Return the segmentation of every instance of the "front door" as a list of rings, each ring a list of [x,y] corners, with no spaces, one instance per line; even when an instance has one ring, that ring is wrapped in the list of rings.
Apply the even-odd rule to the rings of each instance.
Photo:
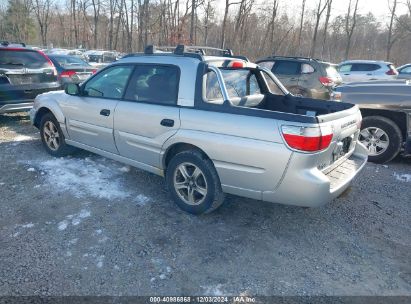
[[[114,120],[115,140],[120,155],[134,160],[149,166],[158,168],[161,166],[160,161],[160,153],[163,145],[166,140],[176,133],[180,126],[180,110],[177,105],[179,81],[179,67],[167,65],[141,64],[137,66],[132,76],[123,101],[119,103],[116,109]]]
[[[97,74],[87,82],[82,88],[80,96],[69,96],[62,105],[66,118],[67,129],[71,140],[83,144],[106,151],[114,153],[118,153],[115,145],[113,132],[114,114],[117,105],[124,94],[128,79],[132,72],[133,67],[122,65],[117,65],[106,69]]]

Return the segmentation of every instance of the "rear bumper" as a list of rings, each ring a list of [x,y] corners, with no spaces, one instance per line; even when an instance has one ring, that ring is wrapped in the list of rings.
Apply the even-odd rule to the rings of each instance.
[[[30,110],[33,106],[34,102],[29,100],[28,101],[24,101],[17,103],[12,103],[8,104],[0,105],[0,114],[17,112]]]
[[[263,201],[306,207],[318,207],[324,205],[341,195],[350,185],[353,179],[358,175],[365,165],[368,158],[366,149],[362,144],[357,143],[355,150],[349,157],[339,160],[332,168],[327,171],[322,171],[316,168],[301,170],[301,166],[304,161],[297,158],[291,161],[283,180],[277,190],[272,192],[263,192]]]

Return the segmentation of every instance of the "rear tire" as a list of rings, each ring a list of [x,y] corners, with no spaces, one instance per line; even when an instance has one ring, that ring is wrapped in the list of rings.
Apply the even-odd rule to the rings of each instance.
[[[396,123],[391,120],[381,116],[370,116],[364,118],[362,123],[360,136],[359,137],[359,141],[369,150],[369,161],[376,163],[385,163],[390,161],[399,154],[403,141],[401,130],[399,128]]]
[[[41,118],[40,127],[40,133],[42,142],[44,147],[48,153],[56,157],[60,157],[68,155],[72,153],[76,149],[66,144],[64,135],[56,118],[51,113],[47,113]]]
[[[167,167],[166,176],[166,180],[167,186],[176,204],[183,210],[194,215],[198,215],[212,212],[221,206],[224,200],[224,194],[222,190],[220,181],[216,170],[211,160],[199,151],[195,150],[188,150],[176,154],[171,160]]]

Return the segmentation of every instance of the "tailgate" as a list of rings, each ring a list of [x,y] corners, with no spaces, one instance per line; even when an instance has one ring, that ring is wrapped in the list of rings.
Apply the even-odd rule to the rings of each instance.
[[[329,147],[318,154],[317,162],[317,168],[326,172],[330,170],[338,164],[352,155],[358,140],[362,118],[361,113],[357,105],[347,110],[346,110],[324,115],[318,117],[321,126],[327,126],[332,128],[333,132],[333,138]]]

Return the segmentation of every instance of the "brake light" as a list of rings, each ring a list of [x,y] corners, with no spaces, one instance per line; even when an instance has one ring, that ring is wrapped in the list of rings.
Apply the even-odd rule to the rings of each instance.
[[[398,72],[396,70],[392,69],[390,69],[390,70],[386,72],[386,75],[394,76],[398,75]]]
[[[233,68],[242,68],[244,67],[244,63],[240,61],[231,61],[228,65],[228,67]]]
[[[75,75],[76,73],[75,71],[71,70],[67,70],[63,71],[60,75],[60,78],[69,78]]]
[[[97,69],[93,69],[92,72],[92,74],[95,74],[97,71]]]
[[[320,77],[319,80],[321,83],[323,85],[327,87],[334,86],[334,82],[331,78],[327,77]]]
[[[282,126],[282,130],[283,136],[286,142],[290,148],[301,151],[306,152],[316,152],[324,150],[328,148],[331,142],[333,137],[333,133],[331,127],[309,127],[287,126]]]
[[[57,75],[57,71],[53,63],[50,59],[45,53],[41,51],[36,51],[45,58],[50,66],[53,68],[53,73],[56,77]]]

